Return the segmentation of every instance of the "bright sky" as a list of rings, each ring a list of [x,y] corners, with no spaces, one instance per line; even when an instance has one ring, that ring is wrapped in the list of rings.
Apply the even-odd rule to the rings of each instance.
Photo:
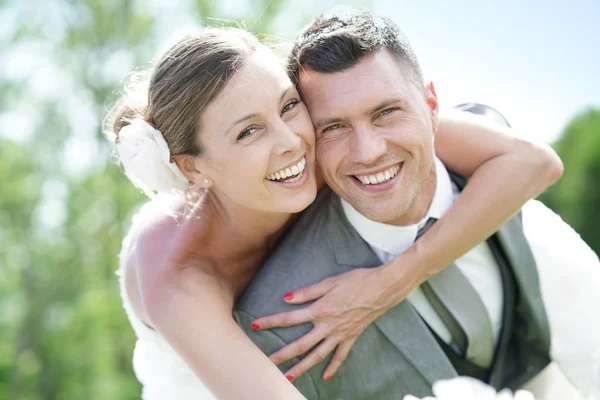
[[[306,21],[336,4],[371,4],[375,12],[391,17],[407,35],[416,51],[427,79],[434,81],[442,106],[449,107],[458,103],[474,101],[486,103],[498,109],[523,135],[549,142],[555,139],[570,118],[591,105],[600,108],[600,0],[505,0],[501,1],[483,0],[288,0],[275,24],[275,35],[292,40],[300,27],[299,20]],[[0,56],[0,73],[16,78],[30,75],[29,84],[39,97],[57,99],[73,92],[64,88],[70,77],[55,68],[52,62],[52,54],[39,46],[25,45]],[[182,35],[198,29],[198,22],[187,9],[187,1],[148,0],[159,17],[158,24],[163,39],[157,47],[157,57]],[[12,126],[0,135],[22,140],[27,138],[35,125],[35,104],[12,112],[0,113],[0,126]],[[80,134],[70,142],[78,148],[95,141],[93,134],[99,123],[91,116],[93,109],[74,113],[72,124]],[[104,80],[115,82],[134,67],[130,53],[119,52],[113,55],[106,66]],[[222,14],[244,18],[251,24],[257,11],[249,9],[249,0],[222,0],[219,4]],[[7,24],[0,24],[0,37],[14,28],[17,14],[9,7],[2,10],[1,19]],[[45,11],[51,15],[54,7],[50,1]],[[148,7],[147,3],[140,0],[137,6]],[[79,162],[72,161],[74,170],[80,167]],[[81,167],[90,160],[84,158]],[[81,97],[74,101],[81,105]]]
[[[450,106],[463,102],[475,101],[489,104],[505,115],[511,124],[526,136],[549,142],[555,139],[569,119],[575,114],[591,106],[600,107],[600,0],[526,0],[480,1],[466,0],[374,0],[374,10],[393,19],[408,37],[416,52],[427,79],[433,80],[442,105]]]

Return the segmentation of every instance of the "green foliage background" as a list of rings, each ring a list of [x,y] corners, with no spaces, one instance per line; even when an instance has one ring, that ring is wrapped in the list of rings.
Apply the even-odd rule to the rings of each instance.
[[[163,40],[180,21],[195,21],[198,26],[240,24],[257,33],[278,32],[282,25],[293,33],[317,11],[301,12],[286,0],[248,0],[244,22],[222,7],[225,2],[199,0],[176,2],[179,6],[156,12],[156,2],[121,0],[34,0],[28,1],[0,0],[0,147],[0,399],[36,400],[41,399],[135,399],[140,397],[140,387],[132,372],[131,357],[135,338],[121,306],[116,275],[117,255],[133,212],[145,198],[131,186],[111,160],[111,148],[100,134],[100,122],[109,104],[115,100],[120,78],[135,66],[148,66]],[[600,161],[600,110],[590,110],[572,119],[556,147],[566,164],[565,178],[542,198],[575,227],[596,251],[600,252]],[[318,6],[325,9],[334,2],[320,1]],[[21,131],[28,132],[26,137],[14,136]]]
[[[596,253],[600,255],[600,109],[589,109],[575,116],[567,125],[558,141],[554,144],[554,148],[561,157],[565,166],[564,175],[558,183],[547,190],[540,198],[547,205],[560,214],[562,218],[574,228]]]

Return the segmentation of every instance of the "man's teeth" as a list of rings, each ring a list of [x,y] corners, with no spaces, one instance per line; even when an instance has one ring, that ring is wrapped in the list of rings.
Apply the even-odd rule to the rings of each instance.
[[[299,180],[306,166],[306,160],[304,157],[300,162],[293,166],[288,168],[283,169],[266,177],[268,180],[275,181],[285,180],[287,182],[294,182]]]
[[[397,166],[392,167],[385,171],[372,175],[362,175],[364,176],[354,175],[361,183],[366,184],[380,184],[385,182],[395,177],[400,169],[400,165],[395,165]]]

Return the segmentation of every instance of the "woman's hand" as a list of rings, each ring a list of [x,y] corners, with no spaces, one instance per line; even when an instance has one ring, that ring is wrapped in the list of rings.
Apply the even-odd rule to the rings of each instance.
[[[402,292],[396,291],[393,296],[389,296],[388,284],[380,268],[367,269],[363,268],[353,270],[337,276],[326,279],[316,284],[286,294],[283,299],[290,304],[300,304],[315,300],[313,304],[303,309],[277,314],[257,319],[252,326],[256,329],[268,329],[276,327],[286,327],[311,322],[315,326],[309,333],[274,353],[269,357],[275,364],[279,364],[305,353],[315,347],[306,357],[285,373],[289,380],[293,380],[324,359],[334,350],[336,350],[322,377],[328,382],[346,358],[353,344],[364,330],[375,320],[391,307],[397,304],[409,294],[415,286],[411,279],[404,283],[407,290]]]

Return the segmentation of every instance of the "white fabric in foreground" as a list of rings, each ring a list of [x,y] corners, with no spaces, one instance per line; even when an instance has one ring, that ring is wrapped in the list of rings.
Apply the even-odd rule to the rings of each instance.
[[[528,391],[520,390],[513,394],[510,390],[505,389],[497,393],[493,388],[473,378],[467,377],[458,377],[452,379],[439,381],[434,384],[433,389],[435,397],[427,397],[420,399],[411,395],[404,396],[404,400],[535,400],[534,396]]]

